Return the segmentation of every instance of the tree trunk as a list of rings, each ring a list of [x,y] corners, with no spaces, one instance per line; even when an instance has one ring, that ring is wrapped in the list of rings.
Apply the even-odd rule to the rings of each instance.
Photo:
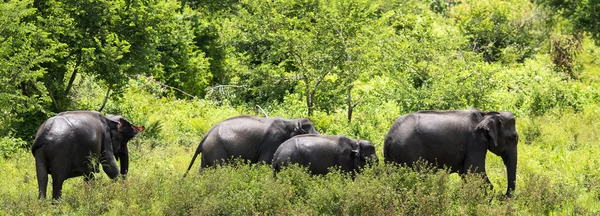
[[[313,106],[312,95],[314,92],[314,90],[311,94],[310,87],[310,82],[307,76],[304,76],[304,81],[306,86],[305,89],[306,100],[308,112],[308,116],[312,116],[313,110]]]
[[[347,114],[348,122],[350,123],[352,120],[353,107],[352,102],[352,98],[351,93],[352,87],[350,84],[347,89],[347,103],[348,109]]]
[[[67,98],[69,94],[75,79],[78,72],[78,67],[81,61],[81,57],[82,56],[78,55],[77,59],[73,72],[71,76],[68,84],[65,90],[65,92],[64,97]]]
[[[348,75],[347,98],[346,97],[348,109],[347,114],[349,124],[352,120],[352,114],[353,110],[352,99],[351,91],[353,87],[353,77],[352,79],[353,74],[351,68],[350,70],[351,56],[348,52],[348,47],[347,49],[345,42],[344,45],[344,51],[346,55],[346,61],[347,65],[346,66],[348,73]]]
[[[101,112],[105,106],[107,102],[111,89],[111,85],[109,83],[108,89],[106,93],[105,97],[101,106],[98,111],[99,112]]]
[[[52,101],[54,105],[56,110],[54,111],[58,113],[62,111],[59,106],[58,103],[57,99],[53,96],[53,92],[52,89],[48,89],[48,94]]]

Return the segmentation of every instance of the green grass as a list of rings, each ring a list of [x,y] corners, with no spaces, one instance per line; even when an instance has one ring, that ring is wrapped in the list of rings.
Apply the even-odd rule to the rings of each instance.
[[[229,117],[244,114],[256,115],[253,109],[216,104],[202,99],[180,100],[158,90],[148,90],[149,86],[138,80],[131,80],[120,101],[108,101],[106,113],[120,113],[135,124],[145,125],[147,129],[130,142],[130,169],[126,180],[111,181],[104,173],[97,173],[95,180],[86,184],[81,177],[68,179],[64,185],[62,200],[54,204],[51,200],[38,200],[34,160],[29,150],[13,147],[24,145],[23,141],[9,137],[0,139],[2,150],[0,160],[0,215],[542,215],[546,214],[565,215],[600,215],[600,149],[600,125],[597,121],[600,114],[600,105],[587,101],[577,109],[565,108],[552,108],[540,116],[528,116],[527,106],[512,111],[517,114],[517,129],[520,137],[515,197],[506,200],[503,195],[506,189],[506,170],[500,158],[489,152],[486,163],[487,173],[495,189],[486,192],[482,179],[470,175],[465,182],[458,175],[436,170],[428,170],[418,173],[407,167],[380,164],[367,168],[353,180],[347,174],[336,172],[323,176],[311,176],[301,167],[292,167],[281,172],[275,180],[269,165],[251,165],[239,162],[234,165],[205,170],[202,174],[198,173],[199,163],[198,159],[187,178],[182,177],[201,138],[212,126]],[[354,138],[371,140],[376,147],[378,156],[383,159],[383,140],[391,124],[403,111],[393,102],[356,106],[352,123],[347,123],[345,110],[341,109],[328,113],[317,110],[311,118],[318,130],[325,134],[341,134]],[[281,104],[262,104],[268,115],[290,118],[302,117],[306,111],[302,99],[291,93]],[[589,68],[584,76],[586,81],[578,84],[580,88],[594,88],[597,75],[594,68]],[[86,107],[100,103],[102,97],[92,97],[82,92],[84,100],[73,106]],[[592,62],[592,56],[586,54],[586,61]],[[590,67],[598,64],[585,64]]]
[[[19,151],[11,157],[0,159],[0,215],[60,215],[64,214],[79,215],[261,215],[342,215],[499,215],[578,214],[591,215],[600,213],[600,172],[597,168],[600,163],[600,151],[596,146],[600,139],[600,125],[596,123],[598,107],[590,106],[580,112],[558,111],[539,117],[518,117],[517,129],[520,135],[516,193],[514,199],[505,199],[502,195],[506,188],[506,171],[500,158],[490,153],[487,160],[488,175],[494,186],[494,191],[485,191],[481,179],[471,175],[465,183],[457,174],[434,170],[418,173],[409,168],[380,164],[365,170],[353,180],[346,174],[335,172],[325,176],[310,176],[301,168],[293,167],[284,171],[275,180],[268,165],[250,165],[239,162],[234,165],[215,168],[198,174],[199,163],[196,163],[188,177],[182,178],[196,146],[205,131],[219,120],[244,112],[233,108],[213,106],[206,102],[187,103],[172,101],[143,112],[125,113],[138,122],[146,124],[160,118],[162,126],[130,141],[130,171],[126,180],[111,181],[104,173],[98,173],[96,181],[86,184],[80,177],[65,181],[62,200],[54,205],[50,200],[37,200],[37,184],[33,157],[29,151]],[[382,159],[383,138],[393,119],[393,114],[381,115],[383,119],[359,117],[350,125],[345,125],[343,112],[328,115],[323,114],[315,121],[319,128],[328,132],[362,136],[372,139]],[[180,115],[176,123],[167,120]],[[360,116],[369,116],[369,111],[361,112]],[[194,115],[183,110],[198,112]]]

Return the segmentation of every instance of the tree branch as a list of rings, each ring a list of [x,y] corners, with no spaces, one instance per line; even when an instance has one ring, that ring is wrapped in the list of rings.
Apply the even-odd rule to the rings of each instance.
[[[355,108],[355,107],[363,102],[364,102],[364,100],[360,100],[355,103],[351,105],[353,106],[351,107]]]
[[[265,116],[266,117],[268,118],[269,117],[267,113],[261,108],[263,107],[261,107],[257,104],[256,103],[255,108],[256,108],[262,112]]]
[[[68,97],[68,95],[73,85],[75,79],[78,72],[78,67],[81,62],[81,54],[79,54],[77,58],[77,59],[73,72],[71,76],[68,84],[65,90],[65,94],[64,97]]]
[[[160,85],[164,87],[172,89],[177,91],[187,96],[194,98],[196,98],[197,97],[193,95],[182,90],[178,88],[167,85],[154,79],[150,77],[145,76],[140,74],[136,75],[139,77],[142,77]]]
[[[326,75],[327,76],[330,72],[329,70],[323,74],[316,80],[315,87],[316,88],[318,87]]]
[[[239,85],[216,85],[218,86],[211,87],[209,88],[216,89],[220,89],[222,88],[229,87],[242,88],[246,86],[242,85],[241,86]]]
[[[62,111],[59,106],[57,102],[57,101],[53,95],[52,91],[53,90],[49,89],[49,96],[51,99],[55,107],[57,112],[58,112]]]
[[[108,89],[106,93],[105,97],[101,106],[98,111],[99,112],[101,112],[104,108],[107,102],[111,89],[111,85],[108,85]]]

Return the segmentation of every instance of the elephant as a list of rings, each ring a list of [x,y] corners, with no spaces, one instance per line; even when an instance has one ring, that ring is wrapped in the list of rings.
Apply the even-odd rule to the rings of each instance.
[[[274,155],[272,166],[275,175],[279,172],[284,165],[288,163],[295,163],[308,168],[313,175],[323,175],[328,173],[330,167],[338,167],[343,171],[354,173],[358,172],[367,164],[377,163],[378,161],[374,145],[370,141],[351,139],[344,136],[336,136],[312,134],[307,134],[293,137],[280,145]]]
[[[200,153],[202,153],[200,172],[205,168],[223,163],[232,157],[239,158],[250,161],[252,163],[271,163],[274,153],[280,144],[292,137],[303,134],[319,134],[314,125],[308,118],[290,119],[286,119],[277,117],[271,118],[250,116],[244,115],[229,118],[221,122],[214,126],[208,131],[199,144],[184,176],[185,177],[193,165],[195,160]]]
[[[486,174],[485,165],[487,150],[501,157],[506,168],[508,184],[506,194],[510,198],[515,189],[516,179],[518,134],[515,127],[515,116],[510,112],[485,112],[472,108],[467,110],[452,110],[440,111],[430,110],[407,114],[398,117],[387,134],[384,141],[384,161],[410,165],[420,159],[433,164],[440,168],[448,167],[451,172],[458,173],[462,176],[470,171],[481,175],[488,184],[493,187]]]
[[[132,124],[120,115],[104,115],[95,111],[67,111],[58,114],[46,120],[37,130],[36,136],[31,149],[35,159],[36,171],[38,183],[38,198],[46,198],[46,189],[48,181],[48,174],[52,175],[52,199],[59,200],[62,194],[62,185],[66,179],[83,175],[86,182],[93,178],[92,173],[99,172],[99,167],[95,165],[93,161],[98,159],[104,171],[111,179],[115,179],[119,173],[124,176],[128,173],[129,159],[127,142],[138,133],[144,130],[145,126],[137,126]],[[114,159],[120,160],[120,171]]]

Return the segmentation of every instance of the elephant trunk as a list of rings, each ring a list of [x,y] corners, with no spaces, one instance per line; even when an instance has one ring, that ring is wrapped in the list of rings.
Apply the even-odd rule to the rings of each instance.
[[[502,158],[507,170],[507,177],[508,185],[506,193],[506,196],[511,197],[513,192],[515,191],[516,178],[517,156],[517,150],[516,145],[515,147],[507,151],[505,155]]]
[[[129,147],[125,146],[121,149],[120,156],[120,171],[121,175],[125,176],[128,172],[129,161],[128,156],[128,148]]]

